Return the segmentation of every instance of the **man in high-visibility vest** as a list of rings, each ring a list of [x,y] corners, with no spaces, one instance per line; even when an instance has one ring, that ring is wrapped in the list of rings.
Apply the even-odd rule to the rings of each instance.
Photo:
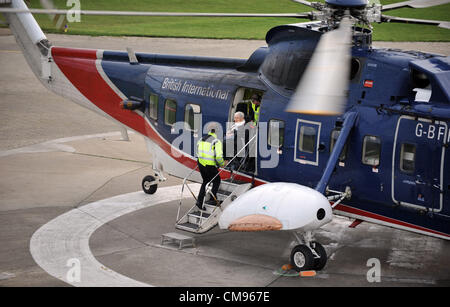
[[[212,180],[212,189],[211,191],[215,198],[221,182],[221,178],[218,174],[218,170],[217,166],[222,167],[225,163],[223,156],[222,142],[217,137],[215,133],[215,125],[210,125],[209,133],[205,136],[197,143],[198,165],[203,181],[197,199],[196,206],[203,210],[203,203],[206,185]]]
[[[261,97],[257,94],[253,94],[251,98],[252,102],[251,105],[253,112],[253,120],[252,120],[255,125],[257,125],[259,120],[260,111]]]

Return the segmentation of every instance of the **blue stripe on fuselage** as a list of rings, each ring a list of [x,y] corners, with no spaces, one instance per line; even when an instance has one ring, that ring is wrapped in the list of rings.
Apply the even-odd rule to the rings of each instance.
[[[104,71],[109,78],[120,91],[129,98],[132,96],[140,98],[144,98],[144,85],[145,77],[150,66],[145,64],[138,64],[134,65],[129,63],[127,53],[123,52],[118,52],[104,51],[102,62],[102,67]]]
[[[206,68],[206,67],[223,68],[237,68],[243,66],[247,60],[224,58],[188,56],[169,55],[136,53],[139,64],[129,64],[128,52],[108,51],[103,52],[102,67],[106,74],[119,90],[123,92],[128,98],[132,96],[143,98],[144,92],[144,83],[145,77],[151,64],[157,65],[178,66]]]

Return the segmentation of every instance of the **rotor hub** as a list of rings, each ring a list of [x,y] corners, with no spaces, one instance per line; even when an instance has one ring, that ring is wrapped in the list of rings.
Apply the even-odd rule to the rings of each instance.
[[[313,20],[319,20],[328,26],[330,30],[336,28],[344,16],[349,16],[355,24],[359,24],[371,29],[372,29],[371,23],[376,22],[381,22],[381,4],[375,0],[369,2],[366,0],[328,0],[324,3],[326,4],[314,2],[314,6],[319,12],[313,12],[312,17]]]

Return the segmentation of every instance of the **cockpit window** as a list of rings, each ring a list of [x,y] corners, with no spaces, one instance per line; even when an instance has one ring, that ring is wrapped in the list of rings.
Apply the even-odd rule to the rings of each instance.
[[[158,95],[152,94],[150,94],[149,99],[149,115],[151,119],[157,120],[158,118]]]
[[[350,76],[350,80],[354,81],[356,77],[358,81],[359,79],[359,78],[361,66],[360,60],[356,58],[352,58],[351,61],[351,67]]]
[[[417,70],[413,69],[412,70],[411,75],[413,88],[428,88],[430,85],[430,81],[426,74]]]
[[[414,97],[415,102],[429,102],[432,94],[432,90],[430,81],[427,75],[426,74],[415,69],[411,69],[411,77],[412,89]]]

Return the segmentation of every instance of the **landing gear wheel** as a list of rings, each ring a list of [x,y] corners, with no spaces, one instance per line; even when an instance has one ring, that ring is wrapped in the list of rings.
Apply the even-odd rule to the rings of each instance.
[[[322,270],[325,266],[327,262],[327,256],[326,251],[323,246],[319,243],[315,241],[312,241],[310,245],[311,245],[311,247],[319,256],[319,258],[315,258],[314,261],[314,267],[313,265],[314,270],[318,271]]]
[[[149,175],[149,176],[144,177],[142,181],[142,188],[145,193],[149,194],[153,194],[156,192],[157,188],[157,184],[154,184],[155,180],[155,178],[154,177]]]
[[[298,245],[293,248],[293,249],[291,253],[290,260],[291,264],[294,268],[295,270],[299,272],[301,271],[305,271],[313,269],[315,262],[314,256],[311,250],[305,245]]]

